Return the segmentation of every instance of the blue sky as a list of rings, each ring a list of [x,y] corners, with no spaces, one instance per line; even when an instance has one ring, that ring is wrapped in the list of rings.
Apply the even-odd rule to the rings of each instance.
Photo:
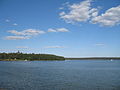
[[[59,55],[67,57],[90,57],[111,56],[120,56],[120,0],[0,0],[0,52],[15,52],[19,50],[20,51],[26,53],[46,53]]]

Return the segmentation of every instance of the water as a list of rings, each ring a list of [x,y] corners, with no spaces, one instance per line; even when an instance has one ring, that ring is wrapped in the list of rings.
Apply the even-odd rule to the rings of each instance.
[[[0,90],[120,90],[120,60],[112,60],[114,61],[106,60],[70,60],[68,61],[24,61],[0,61]]]

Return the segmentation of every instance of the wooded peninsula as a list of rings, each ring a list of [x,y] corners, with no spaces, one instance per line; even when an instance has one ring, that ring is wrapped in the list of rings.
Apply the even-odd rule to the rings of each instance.
[[[50,54],[36,54],[32,53],[30,54],[18,52],[16,53],[0,53],[0,61],[17,61],[22,60],[31,61],[35,61],[39,60],[37,61],[42,60],[65,60],[65,58],[61,56],[58,56]]]

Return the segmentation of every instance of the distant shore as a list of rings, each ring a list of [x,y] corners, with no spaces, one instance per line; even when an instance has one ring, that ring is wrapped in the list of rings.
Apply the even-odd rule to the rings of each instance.
[[[120,60],[120,57],[85,57],[83,58],[65,58],[65,60]]]

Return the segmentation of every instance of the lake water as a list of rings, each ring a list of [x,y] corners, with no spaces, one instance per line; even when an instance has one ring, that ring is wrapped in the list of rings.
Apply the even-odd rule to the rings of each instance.
[[[23,61],[0,61],[0,90],[120,90],[120,60],[112,60],[114,61],[106,60],[69,60],[67,61]]]

